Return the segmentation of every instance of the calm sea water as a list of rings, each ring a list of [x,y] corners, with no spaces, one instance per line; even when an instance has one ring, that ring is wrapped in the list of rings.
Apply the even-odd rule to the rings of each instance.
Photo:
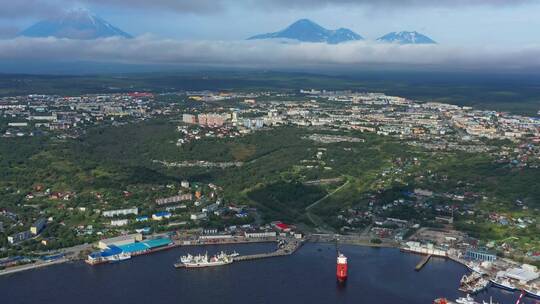
[[[172,265],[181,254],[207,251],[212,254],[221,250],[230,251],[235,250],[242,254],[248,254],[273,250],[275,246],[267,244],[251,244],[253,245],[226,246],[186,247],[139,257],[120,263],[92,267],[81,263],[66,264],[0,277],[0,304],[26,303],[83,304],[151,303],[155,304],[192,303],[210,304],[217,303],[253,304],[280,303],[329,303],[429,304],[437,297],[456,298],[461,295],[457,290],[459,280],[466,270],[463,266],[443,259],[432,259],[422,271],[416,272],[414,268],[421,256],[402,253],[395,249],[380,249],[352,246],[341,246],[340,250],[349,257],[349,279],[346,286],[337,286],[335,278],[335,246],[330,244],[306,244],[293,256],[235,263],[227,266],[202,269],[174,269]],[[502,304],[514,304],[518,295],[492,288],[476,296],[477,300],[493,298]],[[537,303],[529,299],[525,303]]]

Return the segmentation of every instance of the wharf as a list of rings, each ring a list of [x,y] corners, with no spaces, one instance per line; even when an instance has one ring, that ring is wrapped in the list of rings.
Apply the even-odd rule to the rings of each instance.
[[[275,257],[286,256],[291,255],[297,251],[303,244],[303,240],[295,239],[289,239],[283,240],[283,239],[277,242],[282,245],[276,250],[272,252],[256,254],[249,255],[237,256],[233,258],[233,262],[247,261]],[[185,266],[179,262],[174,264],[174,268],[185,268]]]
[[[424,257],[422,259],[416,266],[415,269],[416,271],[420,271],[429,261],[431,259],[432,255],[430,254],[431,255],[427,255]]]
[[[282,247],[273,252],[257,254],[240,256],[234,258],[234,261],[244,261],[275,257],[291,255],[297,251],[302,245],[302,241],[298,240],[292,240],[294,241],[289,241]]]

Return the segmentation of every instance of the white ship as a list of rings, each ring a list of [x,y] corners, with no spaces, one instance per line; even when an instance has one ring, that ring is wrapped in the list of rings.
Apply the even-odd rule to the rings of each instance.
[[[116,255],[110,256],[112,257],[107,258],[108,261],[112,263],[118,262],[126,260],[131,259],[131,255],[127,253],[122,252],[122,253]]]
[[[231,254],[227,254],[222,252],[211,257],[209,257],[207,253],[203,255],[198,255],[194,256],[189,254],[181,257],[179,262],[174,265],[177,268],[185,267],[186,268],[198,268],[207,267],[220,266],[229,264],[233,263],[235,255],[236,257],[239,254],[235,252]]]
[[[463,297],[456,299],[456,303],[461,304],[481,304],[477,302],[469,295],[465,296],[467,297]]]
[[[517,289],[515,285],[508,279],[499,277],[494,278],[496,279],[491,280],[492,284],[497,287],[503,289],[510,291],[516,291]]]

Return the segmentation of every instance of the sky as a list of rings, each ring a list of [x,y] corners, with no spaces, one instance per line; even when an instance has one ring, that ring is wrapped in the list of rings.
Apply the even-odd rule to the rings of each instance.
[[[175,64],[204,62],[213,64],[250,65],[346,65],[383,64],[489,68],[494,66],[511,69],[531,69],[540,67],[540,0],[279,0],[59,0],[0,0],[0,60],[21,59],[25,58],[115,61],[133,63],[166,63]],[[16,33],[39,20],[51,18],[65,9],[86,8],[137,38],[127,43],[112,39],[95,44],[82,41],[62,41],[51,39],[29,39],[15,38]],[[365,37],[369,41],[335,46],[306,44],[280,45],[263,42],[246,42],[245,38],[261,33],[279,31],[300,18],[308,18],[330,29],[347,27]],[[438,42],[438,46],[382,46],[371,42],[390,31],[415,30],[425,34]],[[32,51],[38,48],[44,51],[39,55]]]

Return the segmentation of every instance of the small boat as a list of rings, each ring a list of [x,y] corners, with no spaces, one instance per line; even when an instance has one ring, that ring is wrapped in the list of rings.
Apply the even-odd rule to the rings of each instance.
[[[477,302],[468,294],[467,293],[466,297],[457,298],[455,302],[459,304],[481,304]]]
[[[115,263],[130,259],[131,259],[131,255],[127,253],[122,252],[122,253],[113,256],[109,258],[109,262],[111,263]]]

